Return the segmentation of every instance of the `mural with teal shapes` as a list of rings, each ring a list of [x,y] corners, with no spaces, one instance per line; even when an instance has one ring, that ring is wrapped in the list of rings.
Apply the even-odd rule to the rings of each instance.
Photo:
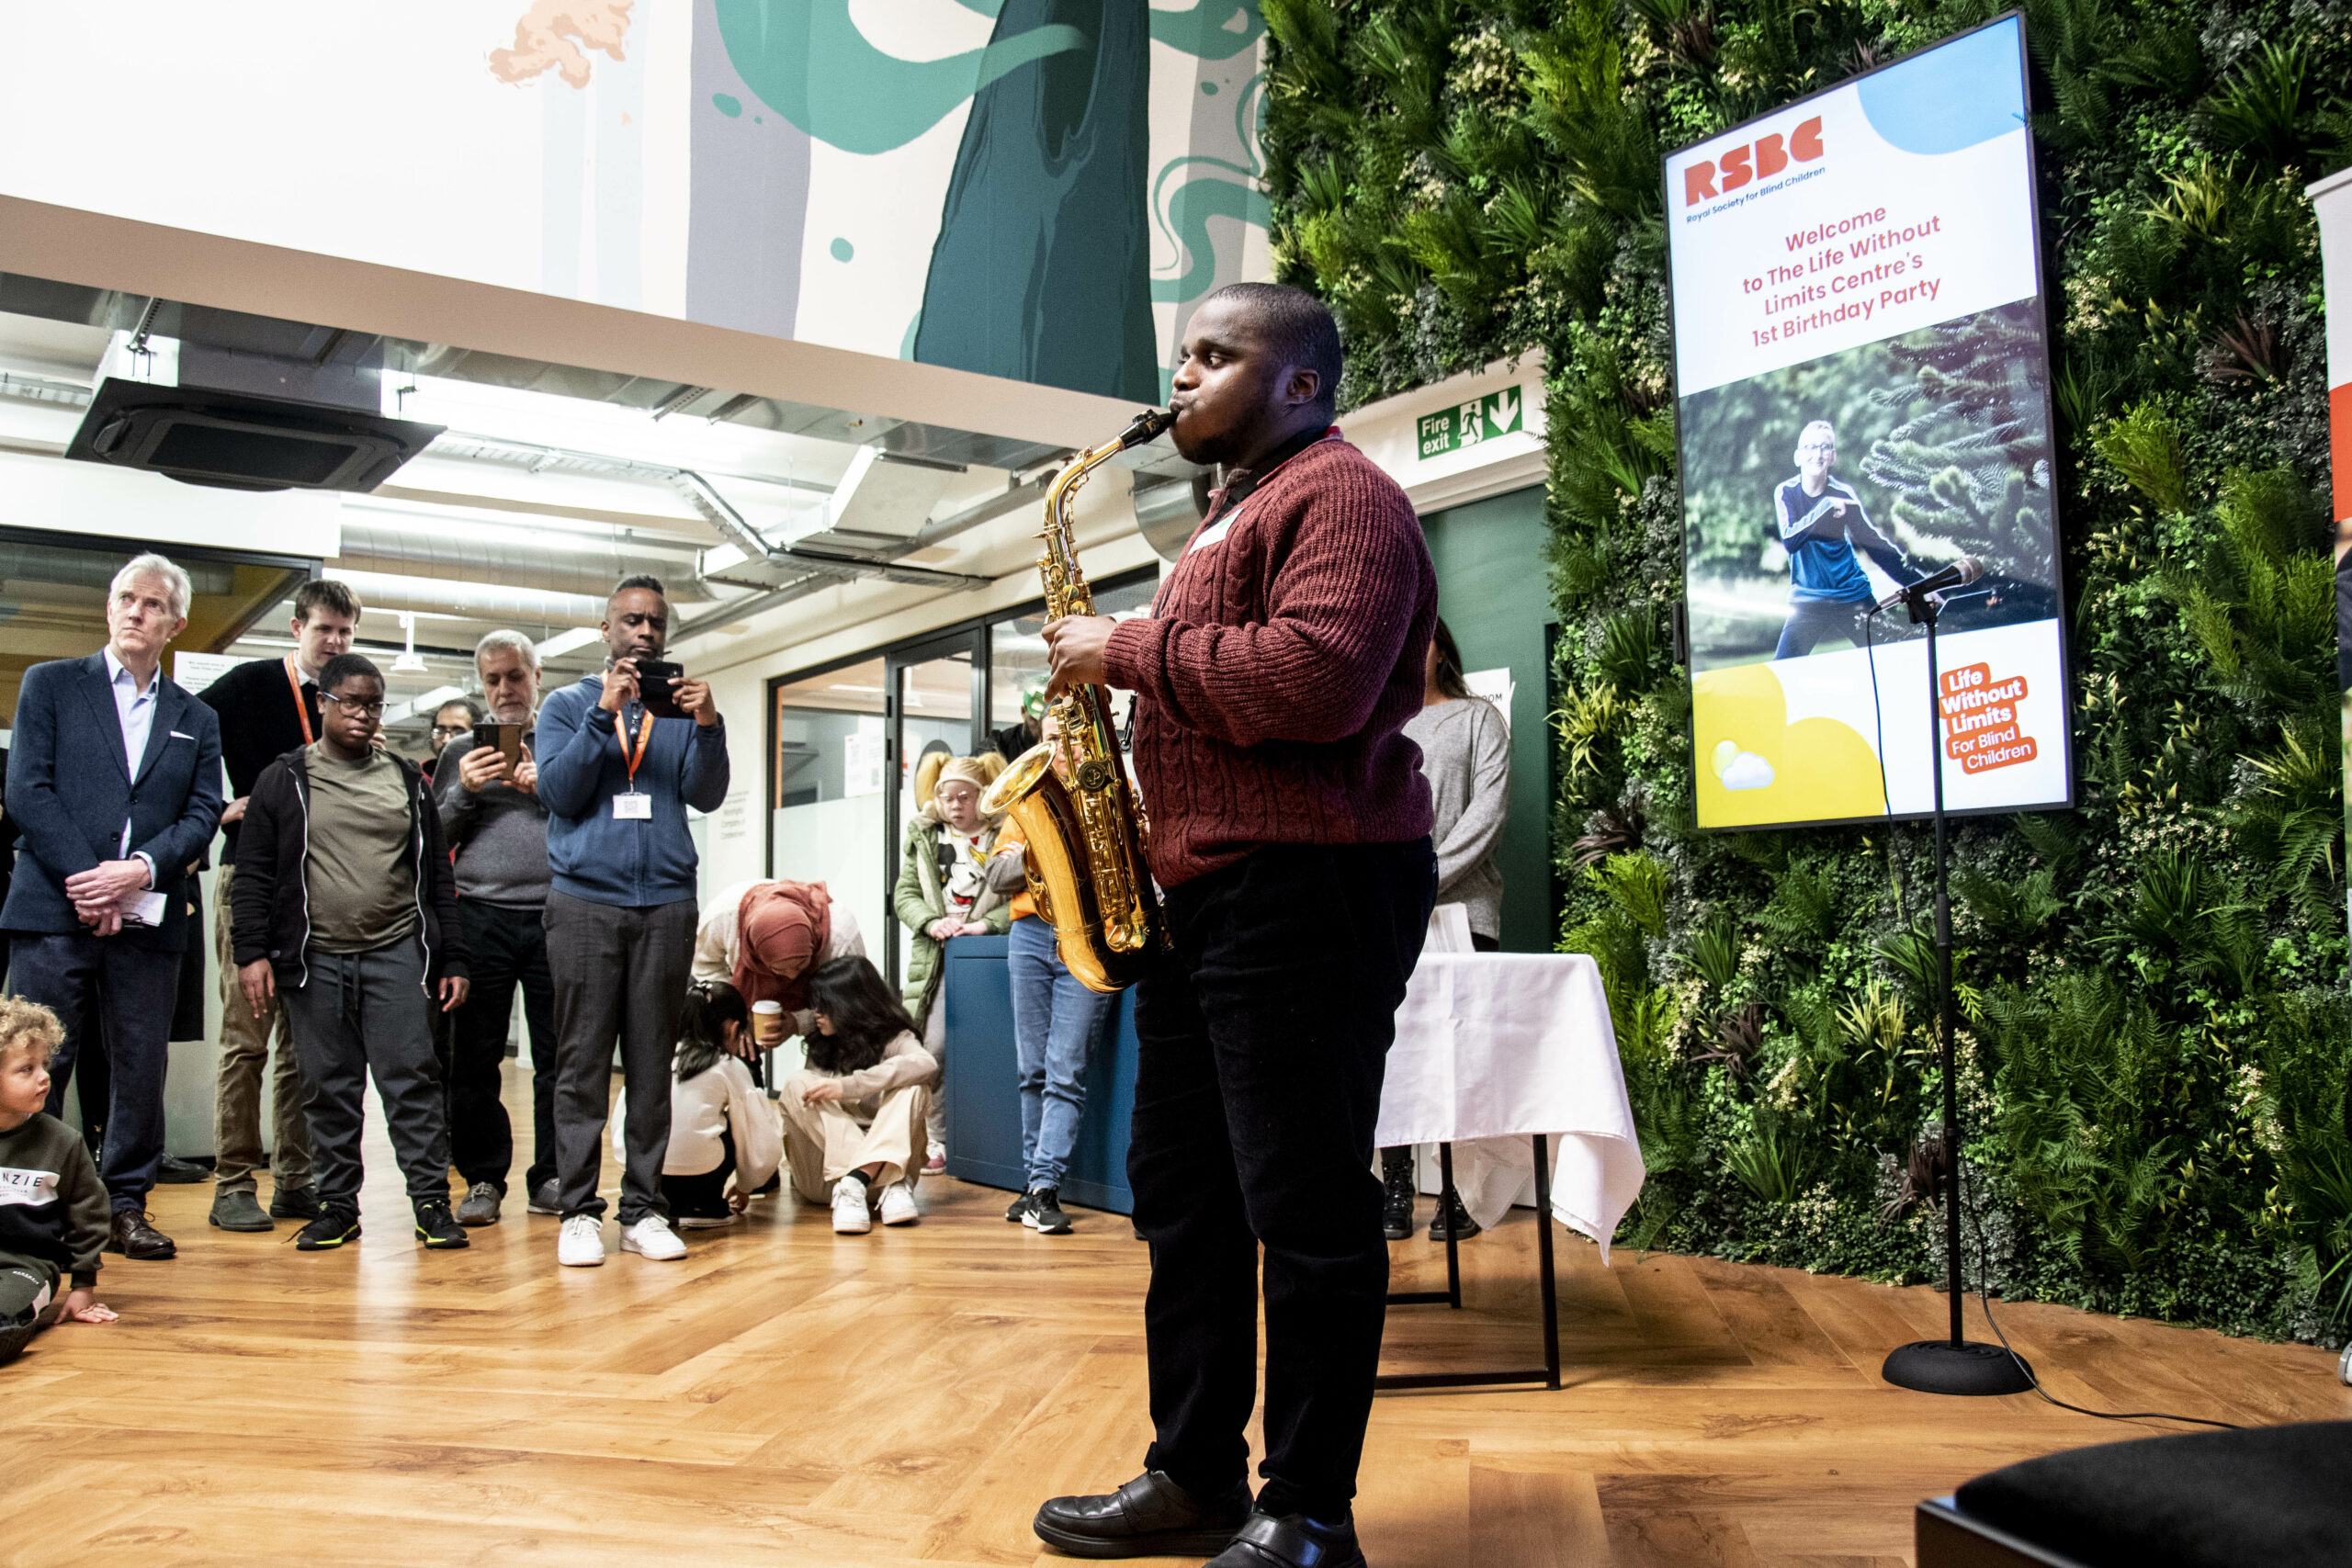
[[[50,139],[35,155],[0,140],[0,190],[21,198],[884,356],[950,365],[1135,400],[1160,395],[1188,313],[1215,286],[1272,273],[1258,137],[1266,29],[1259,0],[457,0],[401,9],[399,47],[385,48],[381,8],[247,0],[231,34],[205,25],[203,7],[151,7],[147,22],[181,67],[108,108],[108,138]],[[80,108],[66,85],[102,76],[117,43],[99,6],[32,7],[40,48],[0,52],[0,88],[36,122],[70,122]],[[186,128],[236,122],[232,108],[305,126],[300,152],[372,171],[367,181],[313,181],[299,203],[248,162],[196,157]],[[109,149],[135,142],[160,156],[124,161]]]
[[[1259,185],[1257,119],[1263,86],[1258,62],[1264,23],[1256,0],[1204,0],[1186,10],[1152,10],[1144,0],[954,0],[962,10],[990,23],[985,42],[911,60],[863,31],[845,0],[704,0],[729,67],[752,97],[824,150],[910,166],[894,179],[868,170],[865,202],[921,201],[945,142],[932,133],[961,116],[915,293],[904,247],[920,227],[899,222],[897,247],[832,240],[829,254],[839,264],[864,257],[876,281],[862,307],[878,322],[909,321],[895,347],[904,357],[1146,401],[1162,398],[1184,309],[1222,282],[1264,274],[1268,207]],[[1156,72],[1192,74],[1199,89],[1182,121],[1154,123]],[[805,273],[796,315],[810,336],[809,289],[833,290]],[[741,114],[736,94],[716,90],[708,101],[720,115]]]

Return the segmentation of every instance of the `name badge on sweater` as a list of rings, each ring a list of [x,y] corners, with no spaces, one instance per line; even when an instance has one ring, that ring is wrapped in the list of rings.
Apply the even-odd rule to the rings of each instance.
[[[1203,532],[1194,541],[1187,551],[1188,555],[1221,542],[1226,536],[1240,515],[1240,510],[1237,508],[1235,512]]]
[[[617,794],[613,798],[613,814],[616,819],[635,819],[650,820],[652,795],[630,792]]]

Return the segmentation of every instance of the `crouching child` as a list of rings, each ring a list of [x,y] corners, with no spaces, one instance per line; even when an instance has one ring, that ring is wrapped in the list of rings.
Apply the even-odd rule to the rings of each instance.
[[[0,998],[0,1366],[13,1360],[40,1329],[53,1322],[107,1323],[119,1315],[96,1299],[95,1286],[110,1223],[110,1201],[81,1135],[42,1109],[50,1088],[49,1061],[64,1036],[62,1026],[50,1009],[17,998]]]

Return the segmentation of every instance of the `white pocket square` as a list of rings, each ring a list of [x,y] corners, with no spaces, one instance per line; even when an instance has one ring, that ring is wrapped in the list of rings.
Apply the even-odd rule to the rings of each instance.
[[[192,735],[177,731],[169,731],[169,738],[178,739],[188,740],[192,742],[195,739]]]

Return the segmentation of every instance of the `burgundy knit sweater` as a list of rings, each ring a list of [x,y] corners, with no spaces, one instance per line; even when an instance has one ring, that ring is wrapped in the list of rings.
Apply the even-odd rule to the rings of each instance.
[[[1149,617],[1126,620],[1111,634],[1104,658],[1109,684],[1137,693],[1133,756],[1151,830],[1150,868],[1162,886],[1173,886],[1224,866],[1264,843],[1373,843],[1411,840],[1432,831],[1432,802],[1415,746],[1400,730],[1423,704],[1425,659],[1436,615],[1436,580],[1418,517],[1399,487],[1351,444],[1332,438],[1313,444],[1273,470],[1235,507],[1215,509],[1159,589]]]

